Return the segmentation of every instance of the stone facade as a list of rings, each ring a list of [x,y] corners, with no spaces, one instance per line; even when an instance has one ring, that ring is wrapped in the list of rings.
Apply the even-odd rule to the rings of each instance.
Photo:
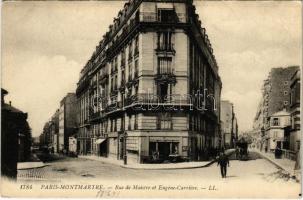
[[[114,19],[114,24],[109,26],[109,30],[103,37],[92,56],[81,71],[76,93],[78,100],[79,111],[78,152],[82,154],[97,154],[139,163],[147,162],[155,158],[165,160],[172,154],[190,160],[200,160],[202,149],[220,146],[221,137],[220,132],[220,108],[221,80],[218,74],[218,69],[209,40],[195,12],[195,8],[191,1],[183,0],[150,1],[134,0],[125,4],[124,9],[119,12],[118,17]],[[203,96],[199,102],[195,95],[200,92]],[[202,105],[204,109],[199,109]]]
[[[69,93],[61,100],[60,104],[59,115],[59,133],[58,140],[59,152],[67,152],[69,147],[68,141],[70,136],[75,134],[77,129],[77,108],[78,110],[77,103],[77,99],[75,95],[75,93]]]

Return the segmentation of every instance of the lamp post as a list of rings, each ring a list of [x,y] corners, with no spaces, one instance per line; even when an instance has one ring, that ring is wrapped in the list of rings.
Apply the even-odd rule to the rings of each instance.
[[[124,148],[124,153],[123,151],[124,155],[123,157],[124,161],[124,165],[127,165],[127,149],[126,151],[127,144],[126,146],[127,138],[127,133],[128,132],[124,131],[123,141],[124,139],[123,143],[124,147],[123,150]]]

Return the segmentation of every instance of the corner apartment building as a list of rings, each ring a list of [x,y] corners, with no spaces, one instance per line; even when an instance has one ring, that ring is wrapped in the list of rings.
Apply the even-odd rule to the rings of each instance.
[[[58,152],[58,142],[59,124],[59,109],[57,109],[55,113],[52,116],[44,125],[42,134],[39,137],[40,141],[40,145],[44,145],[48,147],[48,148],[51,152],[56,153]]]
[[[290,115],[291,119],[290,142],[290,150],[295,151],[299,151],[300,149],[300,143],[301,137],[300,126],[301,122],[300,115],[300,98],[301,92],[300,94],[301,89],[300,80],[300,70],[297,70],[293,75],[291,78],[290,87]]]
[[[274,114],[285,109],[286,113],[290,111],[290,95],[291,89],[290,91],[291,78],[295,72],[299,69],[299,66],[289,66],[291,67],[279,68],[272,68],[267,78],[264,82],[262,89],[262,95],[254,121],[253,125],[255,133],[259,135],[259,145],[260,149],[270,148],[268,147],[270,138],[269,134],[270,124],[270,117]]]
[[[69,137],[72,135],[76,133],[77,129],[77,99],[75,93],[68,93],[60,102],[59,114],[58,119],[59,117],[59,124],[58,145],[59,149],[58,147],[59,152],[68,151],[69,143],[68,145]]]
[[[93,54],[81,71],[76,93],[78,99],[79,115],[78,150],[81,155],[90,153],[112,157],[119,159],[126,159],[130,162],[142,163],[151,159],[153,155],[164,160],[172,154],[191,160],[198,160],[202,149],[219,146],[221,142],[220,127],[220,112],[221,80],[218,74],[218,68],[209,39],[195,11],[195,7],[191,0],[165,0],[161,1],[139,0],[133,0],[126,3],[96,48]],[[203,94],[203,98],[197,98],[197,94]]]
[[[222,101],[221,102],[221,119],[222,125],[221,129],[222,133],[222,138],[224,142],[224,146],[229,148],[230,147],[234,147],[236,141],[238,137],[238,128],[237,119],[234,111],[234,107],[232,103],[226,100]]]

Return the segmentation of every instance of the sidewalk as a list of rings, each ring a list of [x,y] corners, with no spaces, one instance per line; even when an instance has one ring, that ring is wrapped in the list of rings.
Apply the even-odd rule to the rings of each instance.
[[[284,158],[278,159],[276,159],[273,153],[268,153],[262,152],[256,149],[251,149],[249,150],[255,152],[259,154],[263,157],[268,160],[275,165],[280,168],[284,170],[290,174],[292,176],[294,176],[295,172],[294,170],[296,162],[292,160]]]
[[[120,166],[120,167],[132,169],[151,170],[160,170],[179,169],[189,169],[207,167],[216,162],[216,160],[206,161],[186,162],[176,163],[156,164],[145,164],[133,163],[129,163],[126,165],[123,164],[123,160],[117,160],[109,158],[101,157],[93,155],[88,155],[90,156],[77,156],[80,158],[84,158],[88,159],[102,162]],[[232,149],[226,151],[226,154],[232,154],[234,150]]]
[[[46,166],[43,162],[39,161],[40,162],[18,162],[17,165],[17,169],[20,170],[28,169],[39,168]]]

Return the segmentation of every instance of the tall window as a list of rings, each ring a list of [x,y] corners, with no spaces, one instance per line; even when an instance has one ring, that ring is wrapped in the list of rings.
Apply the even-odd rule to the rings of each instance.
[[[273,123],[272,121],[273,125],[274,126],[279,126],[279,118],[273,118]]]
[[[133,53],[132,49],[133,51],[132,46],[132,42],[130,42],[129,47],[129,57],[128,55],[129,59],[130,60],[131,60]]]
[[[117,75],[115,75],[115,79],[113,80],[115,80],[114,85],[114,89],[117,90],[117,78],[118,80]]]
[[[135,66],[134,77],[137,78],[138,76],[138,60],[135,60]]]
[[[139,36],[137,36],[135,40],[135,47],[134,54],[135,56],[139,54]]]
[[[128,121],[128,130],[131,130],[131,116],[129,116]]]
[[[158,117],[158,129],[164,129],[168,130],[166,129],[171,130],[172,128],[172,118],[171,113],[160,113]]]
[[[125,72],[123,69],[121,72],[121,85],[124,85],[125,83]]]
[[[129,81],[132,80],[132,65],[130,63],[129,68],[129,72],[128,79]]]
[[[174,9],[158,9],[158,21],[163,22],[167,22],[169,23],[176,22],[177,18],[177,17],[176,13]]]
[[[125,65],[125,50],[123,49],[121,53],[121,67],[124,67]]]
[[[172,72],[172,58],[170,57],[159,57],[158,60],[158,73],[161,74],[171,74]]]
[[[111,92],[113,92],[114,88],[114,77],[112,77],[111,80]]]
[[[158,33],[158,50],[173,50],[173,43],[172,39],[173,33],[171,32],[162,32]]]
[[[137,114],[135,114],[134,125],[134,130],[137,130],[138,128],[138,118]]]
[[[116,72],[118,68],[117,57],[115,57],[114,62],[114,72]]]

